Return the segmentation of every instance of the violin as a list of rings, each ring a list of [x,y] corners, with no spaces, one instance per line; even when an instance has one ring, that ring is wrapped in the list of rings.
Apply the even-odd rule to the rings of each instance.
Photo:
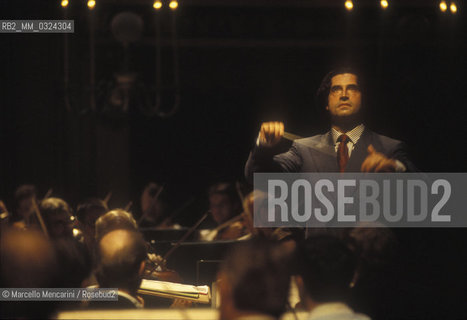
[[[167,260],[160,256],[154,253],[148,253],[148,258],[147,256],[146,262],[145,269],[143,274],[144,278],[152,280],[157,280],[180,283],[184,281],[176,271],[167,268],[166,264]]]
[[[182,282],[181,278],[177,272],[166,267],[167,260],[170,256],[180,245],[184,241],[185,241],[208,216],[207,211],[176,243],[163,257],[159,256],[154,253],[148,254],[149,263],[146,264],[144,275],[150,278],[154,277],[156,280],[160,280],[174,282]],[[149,243],[149,245],[152,250],[152,247]]]
[[[206,235],[203,235],[203,240],[207,241],[220,240],[236,240],[240,238],[249,234],[247,226],[245,219],[244,212],[243,214],[238,215],[223,223],[207,233]]]

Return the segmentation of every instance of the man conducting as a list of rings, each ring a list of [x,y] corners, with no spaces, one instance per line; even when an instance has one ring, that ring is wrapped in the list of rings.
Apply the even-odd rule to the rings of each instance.
[[[331,129],[327,133],[302,139],[295,140],[287,152],[281,153],[278,147],[279,143],[284,136],[284,124],[280,122],[266,122],[262,124],[256,145],[250,154],[245,170],[246,177],[252,182],[253,172],[396,172],[417,171],[408,158],[403,142],[375,133],[363,125],[363,112],[361,78],[356,71],[348,67],[332,70],[325,76],[317,93],[318,100],[323,102],[319,107],[325,108],[331,123]]]

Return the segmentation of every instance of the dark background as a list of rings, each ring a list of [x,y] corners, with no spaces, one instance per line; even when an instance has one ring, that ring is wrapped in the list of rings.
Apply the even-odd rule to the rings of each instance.
[[[366,70],[368,86],[364,103],[371,112],[369,126],[379,133],[407,142],[414,162],[421,170],[435,172],[466,172],[466,103],[467,95],[465,2],[457,1],[458,14],[440,13],[438,1],[392,0],[387,11],[382,11],[378,1],[356,1],[353,12],[344,11],[343,1],[278,1],[270,0],[227,1],[183,0],[175,13],[166,6],[156,14],[150,1],[99,1],[91,13],[83,1],[71,1],[65,13],[75,21],[75,33],[68,35],[69,59],[64,58],[65,36],[60,34],[0,34],[2,91],[0,100],[1,116],[1,197],[10,203],[15,188],[24,183],[34,183],[42,196],[49,188],[74,205],[87,196],[104,197],[109,191],[113,192],[111,206],[124,206],[130,199],[136,202],[143,187],[149,180],[164,184],[175,207],[193,196],[201,203],[184,213],[184,220],[188,225],[203,213],[206,187],[215,180],[243,180],[243,167],[262,121],[275,119],[284,120],[287,131],[304,136],[317,133],[325,128],[315,109],[314,94],[322,78],[336,61],[350,59],[358,62]],[[415,293],[406,299],[418,300],[417,309],[426,318],[458,312],[465,301],[465,229],[402,231],[409,269],[418,275]],[[128,113],[109,108],[107,96],[115,73],[123,70],[123,47],[112,35],[110,26],[113,16],[122,11],[130,11],[139,15],[144,22],[142,37],[129,46],[129,69],[138,74],[139,83],[146,89],[134,89]],[[172,57],[171,24],[175,14],[177,32],[181,103],[179,110],[171,117],[146,116],[141,108],[143,96],[154,88],[156,79],[155,18],[157,14],[161,22],[161,42],[163,109],[169,110],[173,102],[174,82]],[[65,14],[58,1],[2,1],[1,19],[62,19]],[[95,22],[95,86],[90,86],[90,14]],[[90,92],[96,92],[96,110],[92,109]],[[69,69],[69,87],[64,84],[64,69]],[[147,95],[148,105],[155,103],[153,93]]]
[[[341,1],[183,1],[175,13],[178,46],[181,105],[176,114],[167,119],[145,116],[140,107],[142,92],[134,89],[128,113],[109,111],[107,100],[115,73],[123,69],[123,46],[113,37],[110,25],[113,17],[124,10],[139,14],[144,22],[142,37],[129,47],[129,68],[145,86],[150,106],[156,94],[149,92],[156,80],[155,15],[161,19],[162,106],[166,111],[173,105],[173,75],[171,25],[174,13],[166,6],[156,14],[149,1],[100,1],[91,13],[83,1],[71,1],[66,11],[56,1],[26,1],[22,4],[10,5],[3,1],[2,18],[59,19],[66,15],[75,21],[75,34],[68,34],[69,54],[69,87],[64,86],[64,34],[1,34],[3,81],[1,102],[2,152],[2,193],[8,199],[16,187],[23,183],[35,183],[43,194],[50,188],[73,203],[89,195],[103,196],[111,190],[121,198],[116,204],[121,205],[138,195],[146,182],[153,180],[164,184],[182,197],[204,190],[209,183],[221,179],[241,179],[245,162],[261,121],[275,119],[285,121],[287,131],[304,136],[324,130],[314,106],[314,94],[323,76],[337,60],[350,59],[365,67],[369,86],[364,102],[371,111],[370,126],[377,132],[406,141],[416,164],[422,171],[459,172],[466,170],[464,128],[467,86],[466,71],[465,11],[460,2],[458,14],[441,13],[436,1],[391,1],[387,11],[381,10],[377,1],[357,2],[353,12],[346,12]],[[95,17],[96,112],[90,106],[90,15]],[[67,96],[70,102],[69,112],[65,102]]]

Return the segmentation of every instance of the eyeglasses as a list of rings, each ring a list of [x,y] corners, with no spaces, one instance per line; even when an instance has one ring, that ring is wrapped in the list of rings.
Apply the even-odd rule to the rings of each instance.
[[[358,85],[354,85],[353,84],[346,86],[345,91],[343,87],[339,85],[333,86],[330,89],[330,94],[335,96],[339,96],[345,93],[344,92],[348,93],[346,94],[352,95],[356,94],[360,92],[360,88]]]

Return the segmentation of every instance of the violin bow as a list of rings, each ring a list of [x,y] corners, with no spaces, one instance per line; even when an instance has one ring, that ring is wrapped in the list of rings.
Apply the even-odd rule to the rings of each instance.
[[[38,207],[36,199],[33,199],[32,206],[33,204],[33,207],[36,217],[38,220],[42,230],[47,238],[49,238],[49,235],[47,229],[40,211]]]
[[[166,261],[181,244],[184,241],[190,236],[209,215],[209,212],[207,212],[186,232],[175,244],[163,257],[163,261]],[[151,269],[150,274],[155,271],[155,270],[160,264],[155,262],[155,266]]]

